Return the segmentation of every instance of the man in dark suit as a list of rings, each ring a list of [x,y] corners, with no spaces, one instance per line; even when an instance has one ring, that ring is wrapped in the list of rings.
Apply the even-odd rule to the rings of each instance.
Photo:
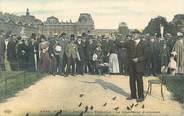
[[[143,76],[145,69],[145,62],[147,57],[146,54],[146,47],[144,42],[140,38],[140,34],[136,33],[133,33],[133,35],[132,40],[131,40],[124,42],[117,42],[116,40],[116,44],[120,47],[127,48],[127,55],[128,69],[128,73],[130,77],[129,81],[130,83],[131,96],[126,99],[128,100],[137,99],[137,102],[142,102],[144,99],[144,93],[143,80]],[[137,94],[137,92],[138,93],[138,97]],[[138,92],[137,91],[138,89]]]

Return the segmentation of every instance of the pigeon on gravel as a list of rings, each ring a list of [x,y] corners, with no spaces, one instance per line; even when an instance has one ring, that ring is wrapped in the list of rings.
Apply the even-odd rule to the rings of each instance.
[[[94,106],[93,108],[93,105],[91,105],[90,110],[93,110]]]
[[[79,116],[83,116],[84,112],[82,111],[79,115]]]
[[[105,107],[107,104],[106,102],[103,106]]]
[[[86,113],[88,110],[88,106],[86,106],[85,109],[84,113]]]
[[[127,110],[131,110],[132,109],[128,106],[127,105]]]
[[[79,97],[83,97],[84,95],[85,94],[80,94]]]
[[[115,107],[114,110],[118,111],[119,107]]]
[[[59,116],[62,112],[62,110],[61,110],[57,112],[54,116]]]
[[[25,116],[29,116],[29,112],[28,114],[27,112]]]
[[[134,107],[134,103],[129,107],[132,108]]]
[[[136,108],[138,105],[139,104],[135,104]]]
[[[116,100],[117,97],[116,96],[112,98],[112,100]]]
[[[81,103],[77,106],[81,107],[82,106],[82,102],[79,102]]]
[[[143,103],[142,108],[143,110],[145,107]]]

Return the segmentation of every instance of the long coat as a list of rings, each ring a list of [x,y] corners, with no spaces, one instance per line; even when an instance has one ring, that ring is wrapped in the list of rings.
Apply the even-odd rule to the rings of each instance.
[[[177,55],[177,71],[175,72],[184,74],[184,40],[182,39],[179,40],[177,40],[173,48],[173,51],[176,51]]]
[[[77,58],[77,51],[78,53],[77,45],[75,43],[71,42],[69,43],[68,43],[66,47],[65,52],[67,56],[67,58],[73,57],[71,58]]]
[[[85,52],[84,54],[85,50],[84,51],[85,48],[84,43],[80,43],[82,44],[77,44],[78,51],[81,63],[82,62],[84,62],[85,58]]]
[[[16,47],[17,43],[15,41],[11,40],[8,42],[7,49],[7,57],[8,61],[11,61],[9,62],[13,61],[17,61],[16,51]]]
[[[147,58],[147,54],[146,47],[145,43],[141,40],[137,46],[136,47],[136,43],[132,40],[129,40],[129,41],[121,43],[122,42],[116,42],[116,44],[120,47],[128,48],[127,49],[127,58],[128,68],[128,72],[131,73],[135,65],[136,72],[140,73],[144,73],[145,69],[145,63]],[[138,62],[136,63],[134,63],[132,59],[134,58],[138,58]]]
[[[5,44],[4,40],[0,39],[0,66],[3,62],[4,64],[4,58],[5,48]]]

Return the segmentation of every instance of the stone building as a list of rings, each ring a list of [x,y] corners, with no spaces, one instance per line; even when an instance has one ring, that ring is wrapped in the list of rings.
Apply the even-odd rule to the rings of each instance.
[[[47,36],[51,36],[55,34],[60,34],[64,32],[64,33],[71,34],[80,34],[84,32],[91,31],[95,30],[94,29],[94,22],[91,15],[87,13],[81,13],[77,22],[67,21],[65,22],[59,21],[59,19],[53,16],[47,18],[47,19],[41,26],[40,24],[39,31],[39,32]]]
[[[6,33],[11,33],[13,34],[20,35],[20,33],[22,29],[23,27],[27,36],[31,36],[32,33],[38,33],[38,28],[40,24],[41,26],[42,22],[42,21],[38,19],[37,20],[34,16],[30,15],[29,10],[30,9],[27,9],[26,14],[21,16],[17,16],[13,14],[6,13],[2,13],[1,11],[0,16],[0,30],[4,31]]]

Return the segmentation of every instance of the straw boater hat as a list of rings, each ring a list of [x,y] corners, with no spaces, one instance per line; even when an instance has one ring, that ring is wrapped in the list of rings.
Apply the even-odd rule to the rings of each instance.
[[[180,37],[184,36],[183,35],[183,33],[179,32],[177,32],[177,36]]]
[[[176,56],[177,55],[176,51],[172,51],[174,52],[171,52],[171,56],[172,55]]]

